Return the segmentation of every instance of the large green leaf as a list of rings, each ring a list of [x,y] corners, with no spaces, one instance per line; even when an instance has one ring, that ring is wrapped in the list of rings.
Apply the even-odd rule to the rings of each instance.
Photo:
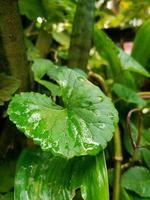
[[[150,197],[150,172],[147,168],[143,167],[140,167],[136,166],[129,169],[123,174],[122,179],[122,183],[121,183],[124,188],[134,192],[142,197]]]
[[[89,155],[95,155],[106,147],[108,141],[110,141],[115,130],[115,126],[118,120],[117,112],[114,107],[110,99],[104,95],[98,87],[89,82],[86,78],[76,71],[63,67],[52,66],[50,61],[49,68],[47,73],[52,80],[56,81],[61,91],[60,105],[55,104],[50,97],[36,93],[24,93],[15,96],[9,105],[8,112],[10,118],[17,126],[21,130],[29,137],[33,138],[36,143],[41,145],[42,149],[51,151],[57,155],[62,155],[69,158],[75,156],[91,154]]]
[[[139,30],[136,35],[133,48],[132,52],[132,56],[140,63],[145,67],[148,69],[150,69],[150,53],[149,49],[150,43],[150,19],[148,20],[144,23],[144,24]]]
[[[12,96],[14,92],[18,89],[20,85],[20,81],[18,80],[14,77],[3,74],[0,74],[0,105],[1,105],[5,104],[3,103],[10,100],[11,98],[11,94]]]
[[[80,189],[82,197],[86,200],[98,200],[100,199],[105,200],[109,199],[107,171],[103,152],[99,155],[95,157],[92,156],[78,157],[68,160],[59,157],[55,157],[48,153],[44,152],[40,150],[30,150],[28,149],[23,152],[19,160],[17,168],[15,184],[15,200],[38,200],[36,199],[44,200],[48,199],[51,200],[71,200],[75,195],[75,190]]]

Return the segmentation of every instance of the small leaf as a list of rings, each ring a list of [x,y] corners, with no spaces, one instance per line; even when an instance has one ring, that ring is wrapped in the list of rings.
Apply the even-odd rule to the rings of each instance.
[[[138,95],[135,91],[127,87],[117,83],[115,83],[112,88],[112,90],[119,98],[124,100],[125,101],[129,103],[133,103],[137,105],[142,107],[146,105],[146,102],[140,97]]]
[[[61,92],[59,86],[50,82],[51,81],[43,80],[41,79],[46,75],[48,75],[48,72],[52,65],[53,68],[54,66],[54,64],[50,61],[45,59],[39,58],[35,59],[34,58],[34,62],[31,68],[34,73],[34,77],[35,81],[36,81],[47,88],[49,90],[53,93],[51,94],[55,96],[60,96],[61,94]]]
[[[20,84],[20,81],[15,78],[14,77],[3,74],[0,74],[0,105],[1,105],[5,104],[3,103],[10,100],[11,98],[11,94],[12,96],[14,92],[15,94],[15,91],[19,88]]]
[[[63,67],[51,66],[48,71],[48,75],[52,80],[56,81],[59,86],[61,91],[62,105],[58,105],[53,102],[50,97],[36,93],[24,93],[15,96],[9,105],[8,112],[11,120],[16,124],[18,128],[26,134],[26,136],[31,137],[38,144],[40,144],[43,150],[50,150],[55,154],[64,156],[70,158],[74,156],[87,155],[95,155],[106,147],[108,141],[110,141],[115,130],[115,126],[118,120],[117,112],[109,98],[104,95],[99,88],[91,83],[83,76],[73,70]]]
[[[61,45],[66,47],[67,49],[69,47],[70,39],[68,35],[66,33],[62,32],[58,32],[55,30],[53,30],[52,35],[55,40],[56,41]]]
[[[147,169],[148,168],[135,166],[129,169],[123,174],[122,179],[122,184],[121,182],[122,187],[129,190],[134,192],[140,196],[143,197],[150,197],[150,171]]]
[[[108,200],[109,199],[107,173],[105,158],[103,152],[99,155],[95,157],[91,156],[81,157],[75,158],[68,160],[58,157],[54,157],[50,154],[40,150],[28,150],[23,151],[18,163],[15,184],[15,199],[20,200],[28,199],[29,200],[36,200],[38,199],[43,200],[47,199],[70,200],[75,196],[75,190],[80,189],[82,197],[86,200],[92,200],[90,199],[99,200],[99,199]]]

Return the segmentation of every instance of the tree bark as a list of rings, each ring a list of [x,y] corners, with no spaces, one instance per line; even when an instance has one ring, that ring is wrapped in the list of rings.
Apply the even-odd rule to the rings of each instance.
[[[21,81],[20,91],[24,91],[28,90],[29,82],[29,72],[27,59],[25,47],[24,42],[23,30],[21,22],[20,15],[18,9],[18,1],[16,0],[0,0],[0,32],[5,53],[6,58],[8,62],[8,65],[9,73]]]

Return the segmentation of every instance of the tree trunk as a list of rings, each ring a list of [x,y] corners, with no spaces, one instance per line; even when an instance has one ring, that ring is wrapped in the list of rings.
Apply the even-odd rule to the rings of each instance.
[[[21,81],[20,91],[24,91],[28,90],[29,81],[29,77],[28,70],[29,72],[27,58],[24,44],[23,31],[23,30],[19,13],[18,8],[18,1],[16,0],[0,0],[0,32],[5,53],[6,58],[9,66],[7,66],[11,75],[15,77]]]

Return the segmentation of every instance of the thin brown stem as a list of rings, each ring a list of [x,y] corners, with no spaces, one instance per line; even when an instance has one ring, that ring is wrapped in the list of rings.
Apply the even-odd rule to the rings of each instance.
[[[131,117],[134,112],[138,112],[141,110],[139,108],[135,108],[135,109],[130,110],[127,116],[127,126],[129,135],[131,142],[132,145],[134,150],[135,150],[137,146],[132,136],[131,123]],[[140,133],[141,132],[138,132],[138,136]],[[140,136],[137,137],[140,138]]]
[[[150,99],[150,91],[146,91],[142,92],[139,92],[138,95],[144,99]]]
[[[141,133],[141,111],[138,111],[137,120],[138,133],[137,137],[136,146],[137,149],[140,145],[141,137],[142,134]]]
[[[88,75],[89,80],[92,81],[94,80],[97,81],[102,90],[107,96],[111,97],[111,95],[105,82],[105,81],[101,75],[93,72],[91,70]]]

